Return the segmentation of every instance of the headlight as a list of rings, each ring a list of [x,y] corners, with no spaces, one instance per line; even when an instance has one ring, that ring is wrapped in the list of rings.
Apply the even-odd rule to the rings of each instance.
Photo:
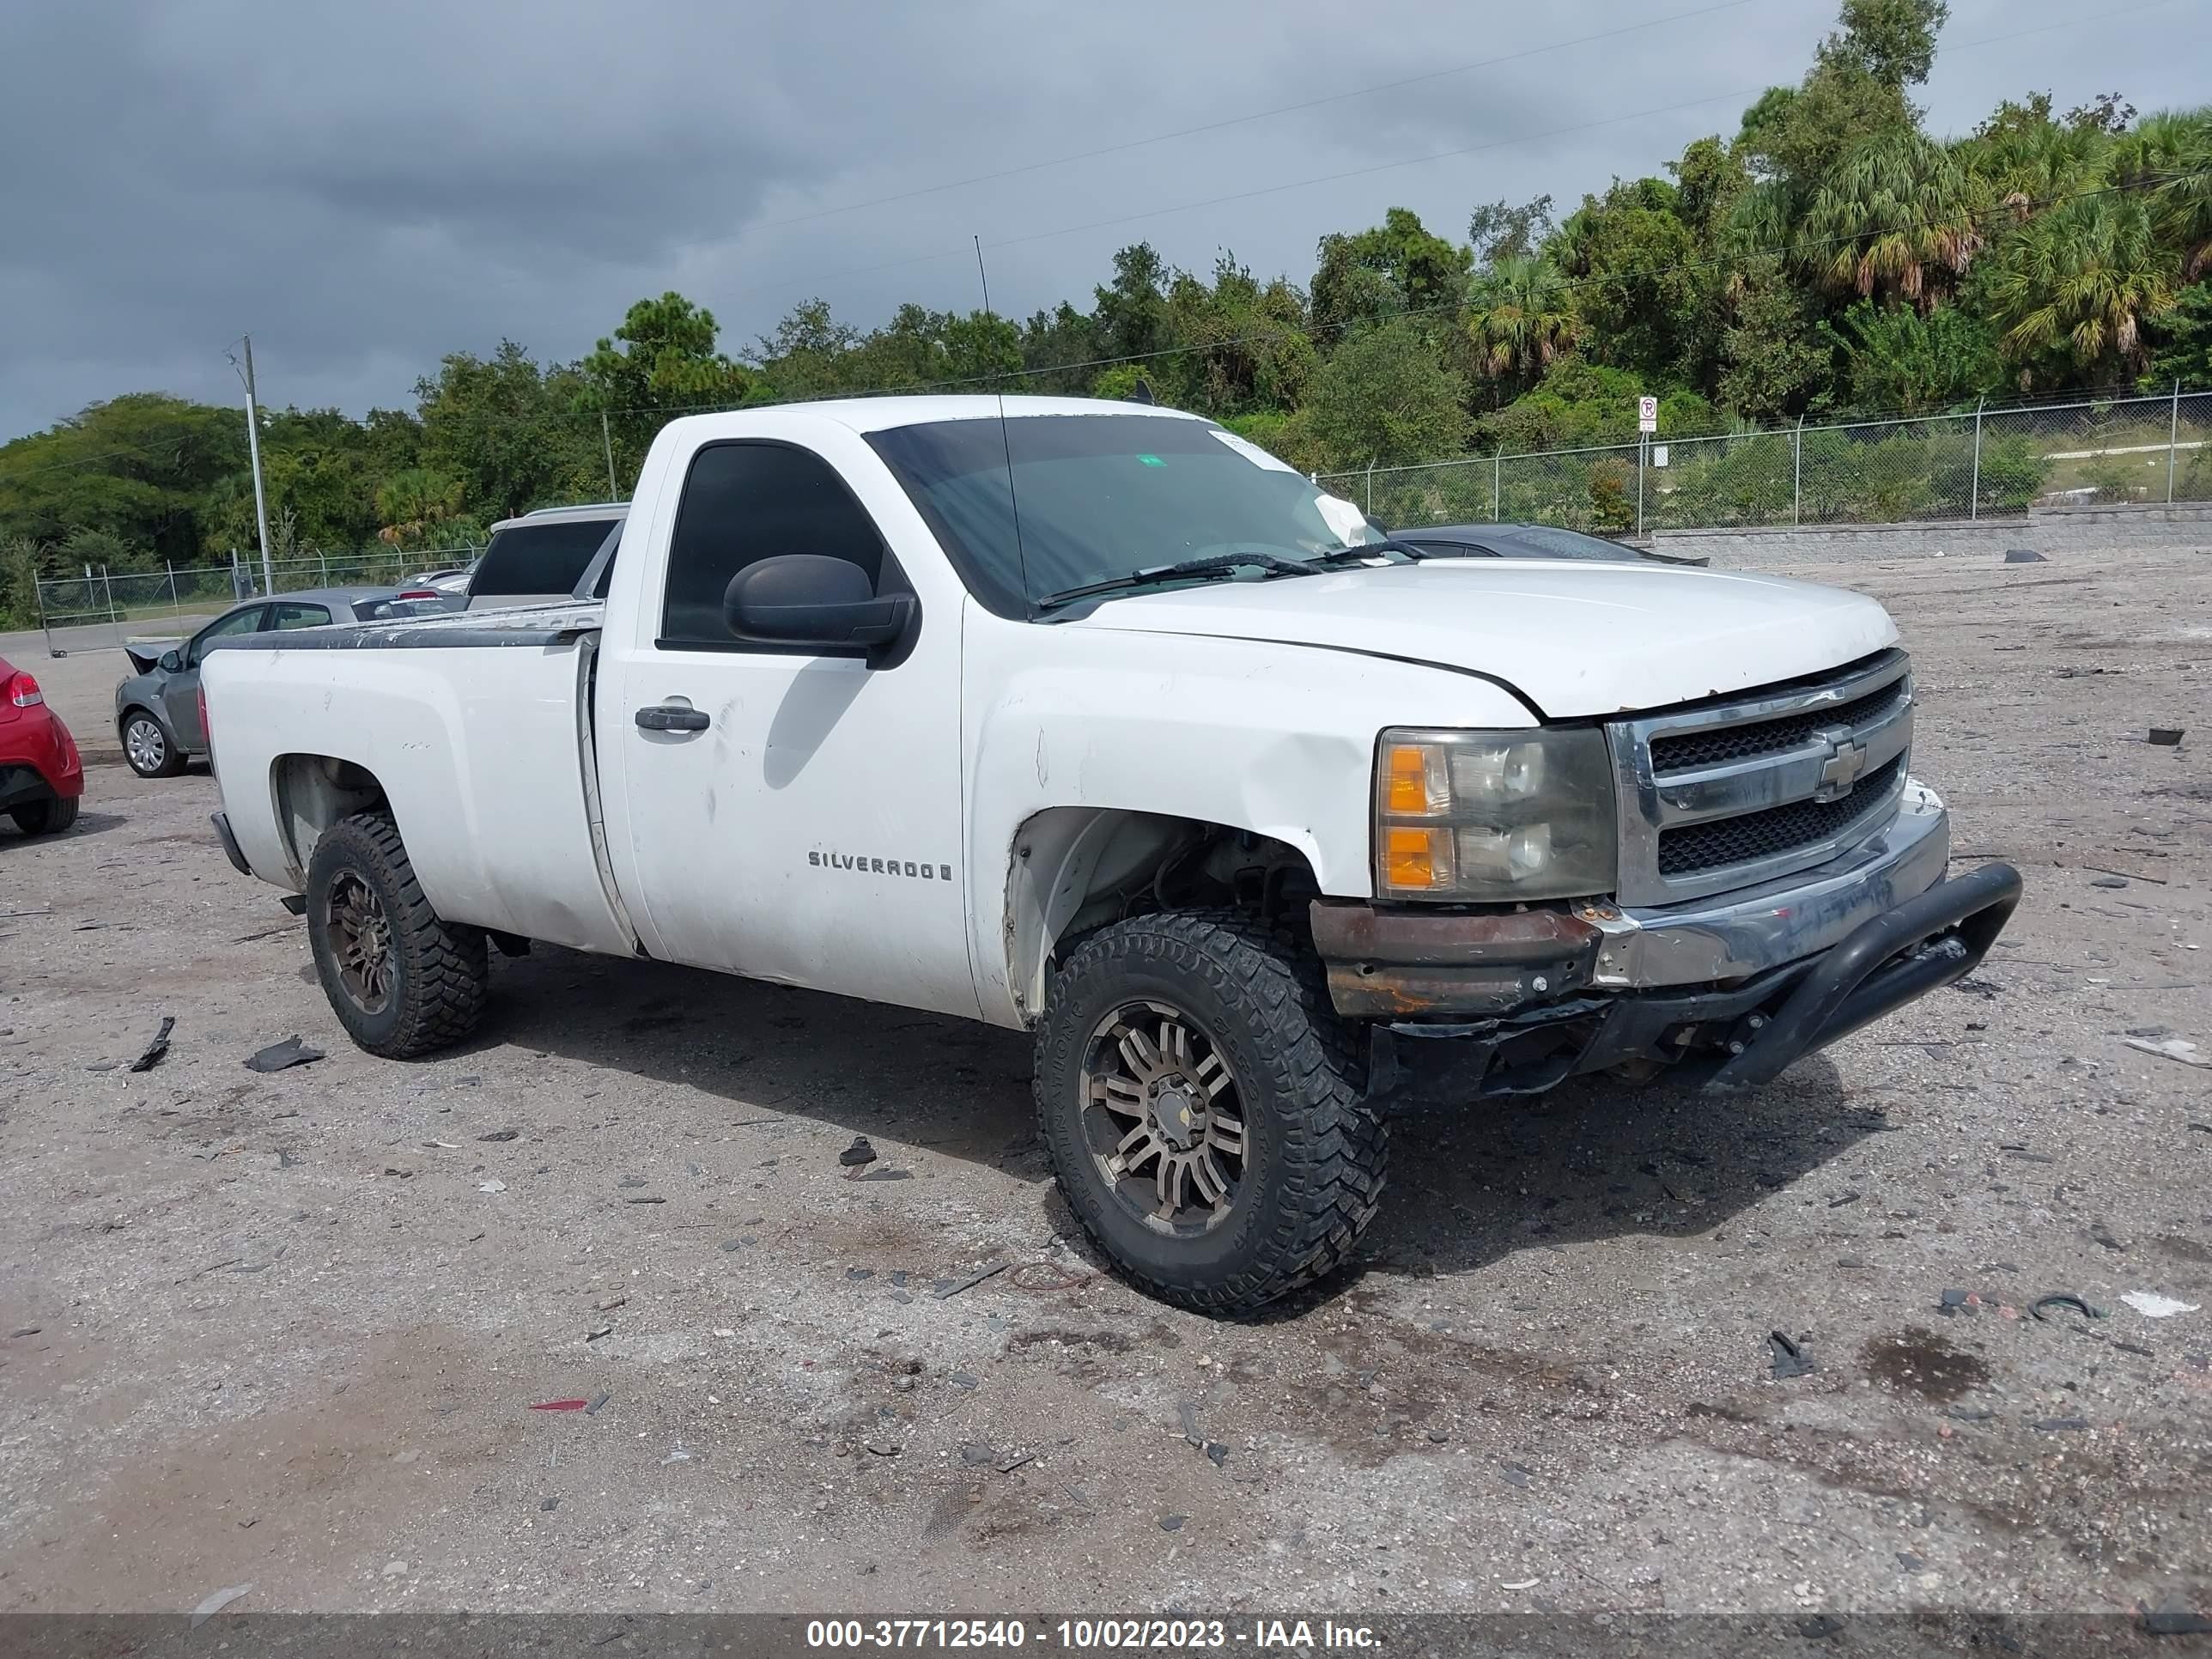
[[[1375,844],[1377,897],[1486,902],[1599,896],[1616,887],[1616,823],[1613,764],[1603,732],[1586,729],[1503,733],[1393,729],[1383,732],[1378,747]]]

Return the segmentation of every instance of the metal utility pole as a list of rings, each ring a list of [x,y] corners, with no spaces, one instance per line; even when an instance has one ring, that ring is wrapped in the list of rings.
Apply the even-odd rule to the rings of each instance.
[[[1802,413],[1795,431],[1793,443],[1793,479],[1792,528],[1798,527],[1802,520],[1802,446],[1803,425],[1803,417]]]
[[[2180,382],[2178,378],[2173,386],[2170,416],[2168,472],[2166,485],[2166,504],[2170,507],[2173,503],[2178,436],[2179,403],[2180,393]]]
[[[258,433],[258,406],[250,334],[242,337],[243,358],[243,376],[246,392],[249,443],[265,594],[274,594],[274,580],[264,488]]]
[[[1978,511],[1979,477],[1982,453],[1983,416],[1986,400],[1984,397],[1978,401],[1974,422],[1972,483],[1970,488],[1970,522],[1978,521]]]
[[[607,412],[602,408],[601,414],[602,434],[605,455],[611,500],[620,500],[611,448],[611,434]]]

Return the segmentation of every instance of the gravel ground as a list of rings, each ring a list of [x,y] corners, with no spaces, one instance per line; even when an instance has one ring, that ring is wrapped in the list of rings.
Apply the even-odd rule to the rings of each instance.
[[[1359,1267],[1265,1322],[1217,1325],[1147,1303],[1087,1256],[1032,1141],[1025,1042],[947,1021],[683,971],[548,951],[498,966],[491,1017],[471,1046],[430,1064],[381,1063],[347,1045],[313,981],[301,924],[226,865],[205,828],[216,793],[204,772],[156,784],[96,763],[76,833],[0,848],[0,1611],[175,1610],[250,1581],[245,1609],[1470,1610],[2116,1609],[2212,1591],[2212,1312],[2152,1319],[2121,1299],[2144,1291],[2212,1307],[2212,1072],[2125,1046],[2130,1030],[2212,1042],[2212,562],[2168,550],[2004,567],[1982,557],[1812,568],[1890,602],[1918,657],[1921,771],[1952,801],[1960,866],[2001,855],[2027,872],[2029,898],[1984,970],[1729,1104],[1606,1085],[1399,1125],[1391,1194]],[[47,676],[97,744],[115,663],[72,656]],[[295,1032],[328,1057],[267,1076],[240,1062]],[[178,1022],[167,1060],[143,1075],[125,1070],[167,1015]],[[1776,1378],[1771,1331],[1799,1343],[1812,1372]],[[855,1133],[881,1154],[863,1181],[837,1162]],[[2107,1316],[2027,1315],[2064,1291]],[[2140,741],[2148,724],[2193,727],[2179,750]]]

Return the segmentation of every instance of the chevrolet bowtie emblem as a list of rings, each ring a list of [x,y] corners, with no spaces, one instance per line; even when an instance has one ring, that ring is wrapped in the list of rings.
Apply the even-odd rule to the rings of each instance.
[[[1829,753],[1822,767],[1819,783],[1813,798],[1817,802],[1829,802],[1841,799],[1850,793],[1867,766],[1868,750],[1857,742],[1847,729],[1841,729],[1825,734],[1829,743]]]

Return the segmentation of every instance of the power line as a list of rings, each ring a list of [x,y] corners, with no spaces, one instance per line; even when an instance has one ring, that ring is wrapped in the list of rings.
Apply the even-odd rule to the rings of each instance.
[[[1764,85],[1730,90],[1586,122],[1301,179],[1210,198],[1002,239],[981,246],[987,250],[1012,247],[1096,229],[1117,228],[1164,216],[1242,202],[1439,161],[1491,152],[1676,112],[1715,102],[1757,97],[1767,88]],[[1955,44],[1944,49],[1947,55],[2094,22],[2102,23],[2130,15],[2176,3],[2176,0],[2141,0],[2140,3]],[[804,285],[813,289],[826,282],[966,256],[970,249],[952,248],[815,274]],[[757,289],[732,290],[736,294],[763,292]]]
[[[777,220],[763,221],[754,228],[770,229],[803,224],[874,207],[896,204],[974,185],[1012,178],[1292,113],[1364,99],[1438,80],[1740,8],[1753,0],[1721,0],[1717,3],[1381,83],[1124,141],[1108,145]]]

